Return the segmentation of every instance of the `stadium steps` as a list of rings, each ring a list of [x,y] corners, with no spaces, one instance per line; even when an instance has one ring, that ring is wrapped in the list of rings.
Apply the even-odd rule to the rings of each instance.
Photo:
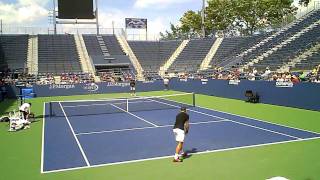
[[[311,56],[315,53],[320,52],[320,43],[317,44],[311,48],[304,52],[298,56],[294,58],[289,62],[277,70],[280,71],[289,70],[290,68],[294,68],[296,65],[297,64],[303,61],[307,61],[309,59],[307,58]]]
[[[85,45],[85,43],[82,35],[78,34],[76,35],[74,35],[75,41],[76,46],[80,61],[82,69],[83,72],[92,74],[94,78],[95,82],[100,82],[100,81],[99,77],[95,76],[95,69],[93,63],[92,63]]]
[[[304,20],[310,17],[312,14],[317,12],[316,10],[305,15],[289,24],[285,27],[283,28],[279,31],[268,37],[257,44],[249,49],[248,49],[237,56],[238,57],[242,57],[250,53],[259,48],[267,43],[271,42],[274,38],[276,38],[280,35],[287,32],[287,31],[295,26]]]
[[[181,53],[187,45],[188,44],[190,40],[184,40],[176,50],[166,62],[161,68],[160,66],[160,75],[164,75],[165,73],[170,67]]]
[[[28,42],[28,50],[27,61],[28,73],[31,74],[37,75],[38,73],[38,39],[36,35],[33,35],[29,37]]]
[[[111,55],[108,48],[106,43],[103,37],[104,36],[98,35],[96,36],[101,50],[103,54],[104,58],[104,60],[108,61],[109,60],[115,60],[114,58],[110,57]]]
[[[223,41],[224,38],[217,38],[213,45],[212,46],[209,52],[203,61],[200,66],[200,70],[204,70],[208,69],[210,64],[213,59],[213,58],[218,50]]]
[[[126,39],[123,35],[116,35],[116,37],[119,43],[123,50],[129,57],[129,58],[133,65],[137,73],[137,76],[136,76],[138,80],[143,80],[144,78],[143,73],[143,69],[138,59],[132,50],[128,43]]]
[[[320,25],[320,20],[318,20],[318,21],[305,28],[299,32],[298,32],[291,37],[287,39],[261,55],[257,57],[251,61],[247,63],[243,66],[244,69],[248,69],[251,66],[258,63],[266,58],[275,52],[279,50],[283,47],[284,47],[289,44],[293,41],[301,36],[314,28],[318,28],[320,27],[316,27]]]

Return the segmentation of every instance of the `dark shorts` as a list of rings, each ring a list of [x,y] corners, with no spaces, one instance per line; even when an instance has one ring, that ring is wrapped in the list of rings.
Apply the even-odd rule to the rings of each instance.
[[[24,120],[26,120],[28,115],[28,112],[27,112],[20,110],[21,114],[22,113]]]

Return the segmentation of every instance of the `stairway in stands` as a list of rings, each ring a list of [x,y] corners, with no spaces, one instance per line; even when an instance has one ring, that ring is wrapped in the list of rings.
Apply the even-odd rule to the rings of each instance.
[[[28,41],[28,52],[27,61],[28,73],[31,74],[37,75],[38,73],[38,39],[36,35],[30,35]]]
[[[318,20],[318,21],[314,23],[300,31],[295,34],[279,44],[274,47],[266,52],[262,54],[246,64],[244,67],[246,69],[251,66],[257,66],[254,64],[266,64],[265,67],[268,64],[272,65],[271,61],[275,58],[274,56],[275,53],[280,54],[276,52],[278,52],[279,51],[287,46],[291,45],[293,43],[299,43],[295,41],[298,39],[305,39],[303,38],[299,38],[301,37],[313,30],[318,29],[320,25],[320,20]],[[279,60],[280,61],[284,61],[283,56],[278,56]],[[270,62],[271,63],[268,63],[262,62],[266,60],[264,59],[271,59]],[[262,68],[265,68],[264,65]]]
[[[213,60],[213,58],[217,52],[220,46],[224,39],[225,38],[217,38],[217,39],[212,46],[209,52],[205,58],[202,62],[200,66],[200,70],[205,70],[209,68],[212,60]]]
[[[160,75],[162,75],[162,77],[165,73],[174,62],[184,49],[186,47],[190,40],[184,40],[180,45],[170,57],[165,63],[161,68],[160,66]]]
[[[316,44],[309,49],[308,49],[289,61],[288,63],[284,65],[280,68],[277,70],[279,71],[294,70],[294,71],[298,70],[302,70],[311,69],[315,66],[320,64],[320,60],[319,56],[320,52],[320,42]]]
[[[263,59],[268,57],[269,56],[274,52],[272,51],[276,51],[285,44],[291,42],[290,39],[288,42],[287,40],[296,35],[305,29],[318,21],[320,16],[320,10],[314,10],[314,11],[306,15],[290,24],[281,30],[277,32],[265,39],[240,54],[235,58],[239,58],[238,64],[241,63],[242,67],[242,69],[245,69],[249,67]],[[293,40],[299,37],[296,37],[291,40]]]
[[[74,34],[75,42],[76,46],[78,54],[79,54],[80,64],[81,62],[82,71],[86,73],[90,73],[94,78],[95,82],[100,82],[100,78],[99,77],[95,75],[95,68],[88,54],[85,43],[84,44],[83,36],[79,34],[75,35]]]
[[[127,41],[125,37],[126,36],[120,35],[116,35],[118,41],[124,52],[128,55],[131,62],[134,67],[136,72],[137,72],[136,78],[139,80],[144,80],[143,69],[138,59],[132,50]]]

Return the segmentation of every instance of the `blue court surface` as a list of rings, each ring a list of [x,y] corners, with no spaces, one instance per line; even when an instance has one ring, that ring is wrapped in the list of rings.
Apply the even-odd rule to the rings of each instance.
[[[179,104],[169,100],[157,100],[139,101],[127,103],[123,100],[103,102],[61,102],[49,105],[49,103],[44,104],[45,121],[43,131],[42,163],[41,172],[45,173],[118,164],[172,157],[175,151],[176,143],[172,131],[173,124],[176,116],[179,111]],[[190,118],[190,131],[186,138],[185,145],[185,150],[195,154],[244,148],[306,140],[319,138],[320,134],[270,123],[248,118],[198,107],[189,106],[188,111]],[[161,107],[163,104],[170,108]],[[172,163],[170,158],[167,163]],[[131,106],[128,111],[128,103]],[[139,106],[143,108],[134,108]],[[51,114],[54,109],[54,115]]]

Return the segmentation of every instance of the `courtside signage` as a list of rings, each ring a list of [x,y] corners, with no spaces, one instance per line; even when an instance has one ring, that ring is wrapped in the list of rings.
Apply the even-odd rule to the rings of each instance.
[[[293,87],[293,83],[291,82],[276,82],[276,87],[285,88],[292,88]]]
[[[73,84],[51,84],[49,87],[50,91],[52,89],[74,89],[75,87],[75,85]]]
[[[113,87],[117,86],[124,87],[130,86],[130,83],[124,83],[112,82],[108,82],[107,85],[107,87]]]
[[[240,81],[241,80],[229,80],[229,85],[239,85]]]
[[[99,90],[99,86],[98,85],[94,83],[89,83],[91,84],[87,84],[82,88],[90,92],[94,92]]]

